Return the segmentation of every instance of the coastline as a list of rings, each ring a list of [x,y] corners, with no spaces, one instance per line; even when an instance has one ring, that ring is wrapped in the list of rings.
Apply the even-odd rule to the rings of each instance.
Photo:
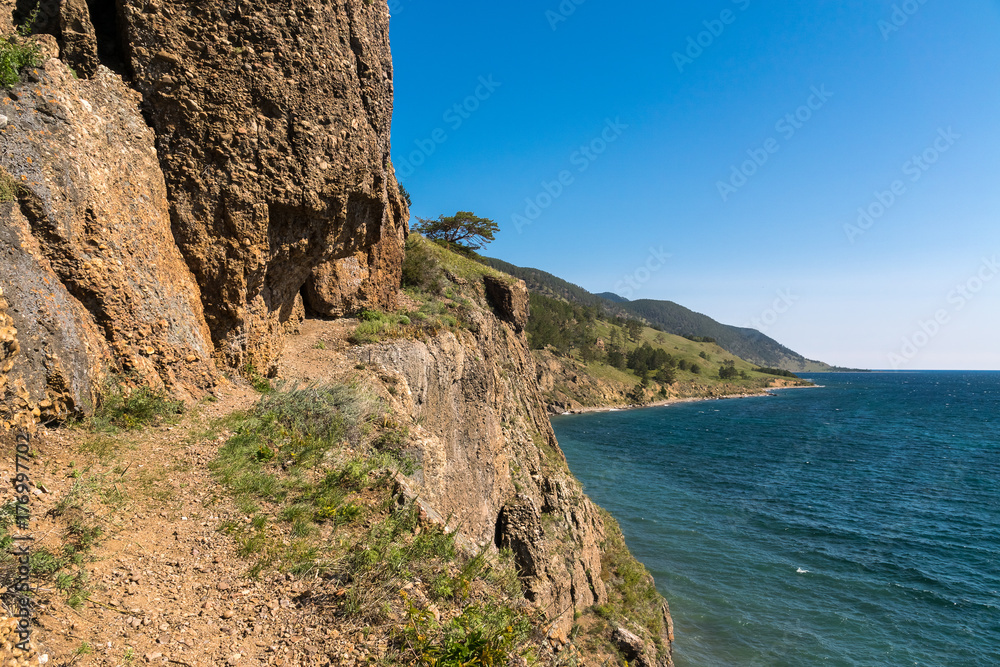
[[[588,406],[566,411],[551,413],[550,416],[563,416],[583,414],[656,408],[688,403],[775,396],[775,390],[821,388],[823,386],[813,383],[809,384],[796,384],[766,387],[758,390],[713,396],[701,396],[679,397],[665,399],[643,404],[632,404]]]

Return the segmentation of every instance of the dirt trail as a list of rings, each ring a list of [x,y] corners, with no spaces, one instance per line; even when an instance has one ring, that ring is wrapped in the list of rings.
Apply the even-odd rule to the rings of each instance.
[[[224,415],[250,407],[260,396],[250,388],[227,383],[217,390],[216,401],[201,404],[176,424],[117,435],[111,443],[82,430],[62,429],[43,432],[32,442],[37,453],[31,477],[38,490],[32,496],[34,548],[58,553],[74,526],[100,526],[101,534],[84,555],[89,578],[81,587],[91,592],[76,610],[68,604],[69,596],[47,584],[41,589],[34,640],[51,665],[112,665],[159,664],[200,666],[231,665],[354,665],[379,652],[360,632],[323,627],[320,610],[296,600],[314,583],[266,572],[257,581],[247,578],[247,560],[238,556],[232,539],[218,530],[224,521],[249,521],[216,486],[207,467],[227,434],[208,439],[205,427]],[[344,372],[343,351],[352,321],[305,321],[302,336],[289,336],[279,378],[290,381],[320,382]],[[0,503],[12,501],[13,448],[5,448]]]

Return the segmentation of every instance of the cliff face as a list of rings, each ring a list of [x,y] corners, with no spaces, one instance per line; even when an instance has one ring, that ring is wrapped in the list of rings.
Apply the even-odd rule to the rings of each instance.
[[[389,160],[392,83],[387,7],[358,0],[332,5],[322,2],[206,3],[87,0],[43,0],[34,19],[43,63],[1,101],[0,178],[16,184],[13,201],[0,202],[0,286],[5,292],[8,340],[0,383],[6,418],[57,418],[88,409],[108,365],[137,374],[145,383],[195,395],[216,380],[215,357],[232,368],[250,363],[260,372],[272,370],[284,335],[309,308],[325,315],[340,315],[371,307],[393,307],[398,287],[407,216]],[[8,35],[31,15],[35,2],[0,0],[0,33]]]
[[[522,281],[514,284],[487,275],[482,282],[453,286],[478,307],[465,310],[466,327],[421,340],[402,340],[348,350],[348,359],[377,372],[381,380],[394,388],[387,398],[419,425],[413,435],[420,469],[412,481],[415,492],[452,526],[477,543],[512,549],[526,586],[527,596],[548,616],[553,644],[565,640],[579,615],[620,595],[611,588],[614,577],[609,562],[609,543],[621,540],[618,526],[586,497],[578,481],[571,474],[550,425],[538,384],[535,363],[523,332],[527,310],[527,292]],[[649,612],[653,628],[637,626],[622,630],[634,639],[632,665],[670,665],[671,623],[665,603]]]
[[[271,368],[280,350],[282,329],[304,291],[308,307],[323,314],[337,315],[367,307],[393,307],[398,282],[406,215],[389,162],[389,136],[392,108],[392,66],[388,40],[388,11],[383,3],[266,2],[256,3],[164,1],[155,4],[126,0],[119,11],[126,64],[145,100],[144,110],[156,131],[159,154],[171,196],[173,229],[179,247],[202,288],[207,321],[217,346],[232,366],[248,362],[263,371]]]
[[[0,102],[5,118],[0,168],[16,185],[14,201],[0,203],[0,285],[4,290],[17,348],[3,368],[8,397],[16,396],[16,412],[34,412],[37,418],[65,418],[69,412],[89,409],[94,388],[113,357],[124,370],[134,371],[152,386],[168,385],[194,392],[215,380],[211,345],[196,284],[172,239],[165,187],[153,145],[154,136],[138,113],[139,97],[108,70],[90,80],[77,80],[62,62],[53,58],[29,74],[30,80]],[[42,39],[43,47],[55,51],[54,45]]]

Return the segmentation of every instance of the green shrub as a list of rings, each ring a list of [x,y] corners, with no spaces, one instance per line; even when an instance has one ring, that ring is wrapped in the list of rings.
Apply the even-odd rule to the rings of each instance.
[[[348,337],[348,341],[353,344],[358,345],[375,343],[388,338],[396,338],[406,335],[408,330],[403,327],[411,327],[411,321],[409,316],[365,310],[357,317],[362,321]]]
[[[407,240],[402,268],[402,286],[407,287],[413,287],[435,293],[439,292],[442,288],[443,282],[443,273],[438,261],[429,249],[416,236]]]
[[[10,88],[20,82],[20,71],[26,67],[33,67],[39,65],[41,61],[41,54],[37,45],[25,40],[30,31],[39,11],[37,7],[26,22],[18,28],[18,34],[4,39],[0,38],[0,87]]]
[[[419,610],[411,605],[409,615],[408,640],[415,648],[421,664],[432,665],[436,667],[463,667],[467,665],[505,665],[518,651],[519,646],[525,642],[531,633],[531,623],[525,614],[519,610],[495,603],[467,606],[461,614],[442,627],[438,627],[428,612]]]
[[[366,419],[380,408],[378,402],[350,385],[331,385],[320,387],[310,387],[288,391],[277,391],[263,397],[254,409],[241,420],[241,425],[226,447],[244,448],[254,454],[262,444],[296,458],[303,465],[313,462],[326,450],[346,440],[358,443],[366,430]]]
[[[267,394],[272,392],[273,388],[269,379],[259,372],[250,361],[241,368],[241,374],[251,385],[258,393]]]
[[[409,429],[406,427],[399,427],[386,430],[373,441],[373,445],[376,449],[391,452],[397,452],[401,451],[409,436]]]
[[[370,321],[364,321],[349,335],[348,340],[350,343],[358,345],[374,343],[379,341],[381,335],[386,328],[385,322],[379,321]]]

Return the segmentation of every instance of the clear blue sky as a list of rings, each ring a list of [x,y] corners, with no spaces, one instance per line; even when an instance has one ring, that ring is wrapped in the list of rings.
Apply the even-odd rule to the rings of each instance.
[[[808,1],[716,0],[702,3],[640,2],[627,5],[599,0],[521,0],[483,4],[442,0],[390,0],[395,93],[392,154],[399,176],[413,198],[413,215],[426,218],[466,209],[497,220],[502,232],[484,252],[519,265],[541,268],[593,291],[672,300],[728,324],[752,325],[808,357],[846,366],[912,369],[1000,369],[1000,250],[1000,0]]]

